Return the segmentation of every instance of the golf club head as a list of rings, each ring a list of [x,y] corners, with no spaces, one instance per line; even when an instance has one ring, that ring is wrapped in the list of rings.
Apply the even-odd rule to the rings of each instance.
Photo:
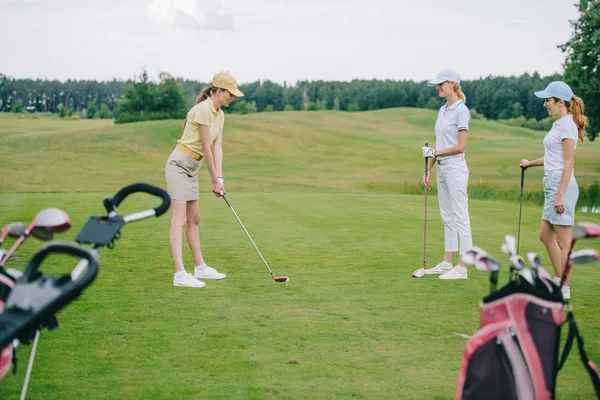
[[[461,256],[462,261],[466,264],[469,265],[475,265],[476,260],[477,256],[482,255],[487,255],[487,252],[479,247],[475,246],[474,246],[470,248]]]
[[[43,241],[49,241],[54,239],[54,234],[53,232],[40,229],[36,227],[32,230],[31,235],[36,238]]]
[[[500,265],[498,261],[493,257],[489,255],[485,254],[481,254],[476,257],[475,262],[475,266],[477,270],[482,271],[488,272],[499,271]]]
[[[34,226],[39,228],[39,229],[57,233],[63,232],[69,229],[71,225],[69,217],[66,212],[57,208],[48,208],[40,211],[36,216],[34,222],[36,222]]]
[[[527,255],[529,262],[532,268],[532,269],[537,270],[541,267],[541,262],[536,252],[529,252]]]
[[[511,256],[516,254],[516,240],[514,236],[510,235],[506,235],[505,237],[505,241],[501,247],[501,250],[506,254]]]
[[[573,239],[582,239],[600,237],[600,225],[592,223],[586,222],[580,222],[573,227],[572,236]]]
[[[277,282],[284,282],[286,283],[290,281],[289,277],[285,276],[281,276],[277,277],[273,275],[272,274],[273,279]]]
[[[13,238],[17,238],[25,234],[26,230],[27,230],[27,226],[25,223],[21,222],[12,222],[6,226],[8,235],[9,236]]]
[[[425,273],[425,272],[424,268],[420,268],[413,272],[412,277],[419,278],[423,277]]]
[[[522,257],[517,255],[511,255],[510,260],[511,266],[519,270],[527,269],[527,267]]]
[[[576,264],[582,264],[594,262],[600,259],[600,255],[597,250],[591,249],[584,249],[572,253],[570,258],[571,263]]]

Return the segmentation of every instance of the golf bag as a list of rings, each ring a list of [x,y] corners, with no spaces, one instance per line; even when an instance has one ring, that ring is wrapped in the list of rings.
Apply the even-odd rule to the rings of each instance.
[[[563,366],[568,356],[574,341],[576,339],[581,360],[591,379],[597,396],[600,400],[600,371],[588,358],[572,312],[564,302],[559,288],[555,284],[552,293],[540,286],[554,284],[539,280],[535,286],[523,283],[511,282],[499,291],[483,299],[480,316],[480,330],[468,340],[466,345],[456,393],[456,399],[508,399],[531,400],[554,399],[557,374]],[[561,329],[563,325],[568,325],[568,334],[565,346],[559,361],[559,352]]]

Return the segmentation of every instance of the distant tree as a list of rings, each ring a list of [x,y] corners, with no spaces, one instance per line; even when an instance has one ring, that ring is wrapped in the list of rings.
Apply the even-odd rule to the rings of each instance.
[[[571,21],[574,32],[570,40],[559,47],[566,54],[565,69],[565,79],[572,87],[575,93],[591,106],[586,108],[586,113],[589,118],[587,130],[587,135],[592,142],[600,133],[600,12],[600,0],[580,0],[578,5],[579,17],[576,21]]]
[[[18,99],[12,106],[12,111],[15,113],[22,113],[24,109],[23,103],[21,99]]]
[[[86,113],[86,117],[89,119],[91,119],[95,118],[98,111],[98,109],[97,105],[95,101],[89,101],[87,105]]]
[[[101,119],[110,119],[112,116],[112,114],[110,110],[107,105],[103,103],[100,108],[97,114],[97,117]]]

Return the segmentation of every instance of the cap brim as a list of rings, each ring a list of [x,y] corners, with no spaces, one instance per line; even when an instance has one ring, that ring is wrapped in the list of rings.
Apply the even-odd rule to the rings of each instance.
[[[539,98],[545,99],[553,97],[549,92],[545,91],[536,91],[538,92],[534,92],[535,96]]]
[[[427,86],[432,87],[434,87],[442,83],[446,82],[446,80],[438,79],[432,79],[427,82]]]
[[[230,90],[230,91],[234,96],[239,97],[243,97],[244,95],[245,94],[238,89],[234,89],[236,90]]]

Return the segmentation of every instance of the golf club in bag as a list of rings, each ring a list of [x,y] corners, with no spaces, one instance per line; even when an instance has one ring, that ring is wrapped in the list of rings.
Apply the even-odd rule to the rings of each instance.
[[[412,277],[420,278],[424,276],[426,268],[427,268],[426,263],[426,233],[427,211],[427,206],[428,186],[425,186],[424,199],[424,236],[423,257],[424,261],[423,262],[423,267],[418,269],[412,273]],[[424,163],[425,167],[424,174],[427,174],[428,162],[428,157],[424,157]],[[425,142],[425,147],[428,147],[428,142]]]
[[[526,279],[511,281],[501,289],[482,299],[480,315],[480,328],[466,343],[455,399],[489,399],[550,400],[555,398],[557,376],[567,358],[576,339],[581,361],[593,384],[596,395],[600,400],[600,372],[593,362],[589,360],[570,305],[563,298],[559,286],[555,285],[550,276],[541,266],[535,255],[531,255],[537,268],[532,283]],[[582,223],[574,227],[574,239],[598,237],[600,233],[600,225]],[[570,253],[568,265],[581,264],[597,260],[600,256],[594,249]],[[562,325],[568,325],[567,340],[560,355],[560,338]]]
[[[268,270],[274,281],[279,282],[285,282],[286,286],[290,279],[288,276],[275,276],[268,264],[253,240],[235,211],[223,193],[221,195],[225,201],[227,205],[231,210],[241,226],[248,237],[264,263]]]

